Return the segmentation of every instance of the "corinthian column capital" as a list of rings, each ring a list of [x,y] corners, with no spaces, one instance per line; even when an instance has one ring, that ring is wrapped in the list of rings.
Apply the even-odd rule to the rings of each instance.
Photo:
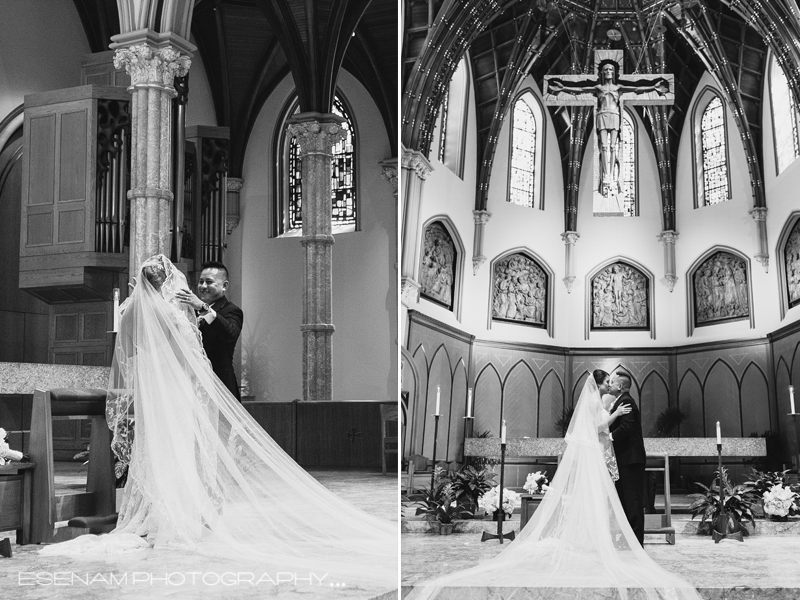
[[[311,113],[301,113],[289,119],[287,130],[290,136],[294,137],[298,143],[300,155],[317,154],[331,155],[333,146],[337,142],[345,138],[346,134],[341,125],[345,120],[333,114]]]
[[[130,46],[117,48],[113,60],[115,68],[120,69],[124,68],[131,78],[132,87],[147,85],[154,85],[172,88],[175,76],[186,76],[191,65],[190,57],[180,52],[171,46],[154,47],[146,43],[141,43]]]
[[[403,148],[401,160],[402,162],[402,168],[409,170],[414,171],[418,178],[422,180],[425,180],[427,176],[433,169],[432,165],[424,155],[419,151]]]

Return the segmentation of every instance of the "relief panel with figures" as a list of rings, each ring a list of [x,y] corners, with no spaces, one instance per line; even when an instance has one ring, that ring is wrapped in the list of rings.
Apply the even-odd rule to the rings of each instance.
[[[734,320],[750,318],[747,265],[744,260],[728,252],[719,251],[713,254],[695,270],[692,280],[695,315],[695,324],[699,326]]]
[[[423,256],[420,271],[421,296],[440,304],[453,311],[454,285],[457,253],[454,241],[447,230],[441,222],[437,221],[432,223],[425,229],[424,236]]]
[[[539,327],[546,327],[547,313],[547,293],[548,279],[546,273],[534,260],[518,252],[495,263],[493,274],[492,303],[492,320],[519,322]]]
[[[786,274],[788,307],[791,308],[800,304],[800,219],[794,226],[785,246],[784,253]]]
[[[621,262],[616,262],[601,270],[591,281],[592,307],[592,329],[649,329],[648,280],[644,274],[631,265]]]

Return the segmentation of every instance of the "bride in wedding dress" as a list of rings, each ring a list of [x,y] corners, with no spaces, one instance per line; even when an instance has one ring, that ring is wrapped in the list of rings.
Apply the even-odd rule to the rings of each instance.
[[[579,597],[618,598],[625,600],[700,600],[700,595],[689,583],[663,569],[652,560],[639,543],[626,518],[609,470],[614,471],[613,449],[608,436],[609,414],[604,410],[596,381],[590,375],[581,393],[566,435],[566,448],[549,488],[539,506],[519,536],[496,556],[472,568],[417,584],[406,600],[481,598],[510,598],[514,593],[513,588],[532,588],[526,598],[566,597],[564,587],[576,595],[579,588],[586,591]],[[484,588],[471,591],[463,588]]]
[[[107,400],[107,419],[113,434],[112,449],[119,459],[130,464],[116,530],[101,536],[88,535],[42,549],[45,554],[76,556],[114,555],[144,548],[173,549],[254,564],[266,570],[324,578],[324,586],[344,584],[347,588],[396,589],[397,580],[397,524],[371,516],[332,493],[296,464],[245,410],[213,372],[203,350],[194,312],[176,299],[176,293],[188,288],[185,276],[162,254],[147,259],[132,293],[122,306]]]

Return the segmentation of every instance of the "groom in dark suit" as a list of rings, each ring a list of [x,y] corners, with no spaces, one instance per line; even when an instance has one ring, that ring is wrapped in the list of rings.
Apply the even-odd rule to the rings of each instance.
[[[616,419],[610,426],[614,449],[619,470],[619,479],[615,485],[628,521],[639,542],[643,545],[644,535],[644,495],[643,491],[645,475],[646,455],[643,441],[640,412],[629,392],[632,384],[630,375],[622,371],[617,371],[611,376],[609,393],[615,396],[616,400],[609,412],[613,413],[622,403],[631,406],[631,412]]]
[[[240,335],[243,321],[243,311],[225,297],[229,285],[227,268],[220,262],[212,261],[203,264],[197,287],[198,291],[197,296],[187,289],[177,297],[198,312],[198,327],[202,335],[203,347],[216,375],[237,399],[241,401],[241,396],[233,364],[234,349]]]

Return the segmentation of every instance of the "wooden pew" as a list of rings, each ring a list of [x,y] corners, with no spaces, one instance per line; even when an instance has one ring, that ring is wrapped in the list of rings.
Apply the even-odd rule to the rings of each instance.
[[[37,464],[33,474],[31,508],[31,543],[48,543],[56,541],[56,523],[80,516],[104,516],[115,512],[115,481],[111,443],[111,433],[106,423],[106,391],[99,389],[52,389],[47,391],[36,388],[33,399],[30,441],[30,457]],[[89,460],[86,492],[82,493],[56,496],[54,481],[53,438],[52,421],[91,418],[91,430]]]

